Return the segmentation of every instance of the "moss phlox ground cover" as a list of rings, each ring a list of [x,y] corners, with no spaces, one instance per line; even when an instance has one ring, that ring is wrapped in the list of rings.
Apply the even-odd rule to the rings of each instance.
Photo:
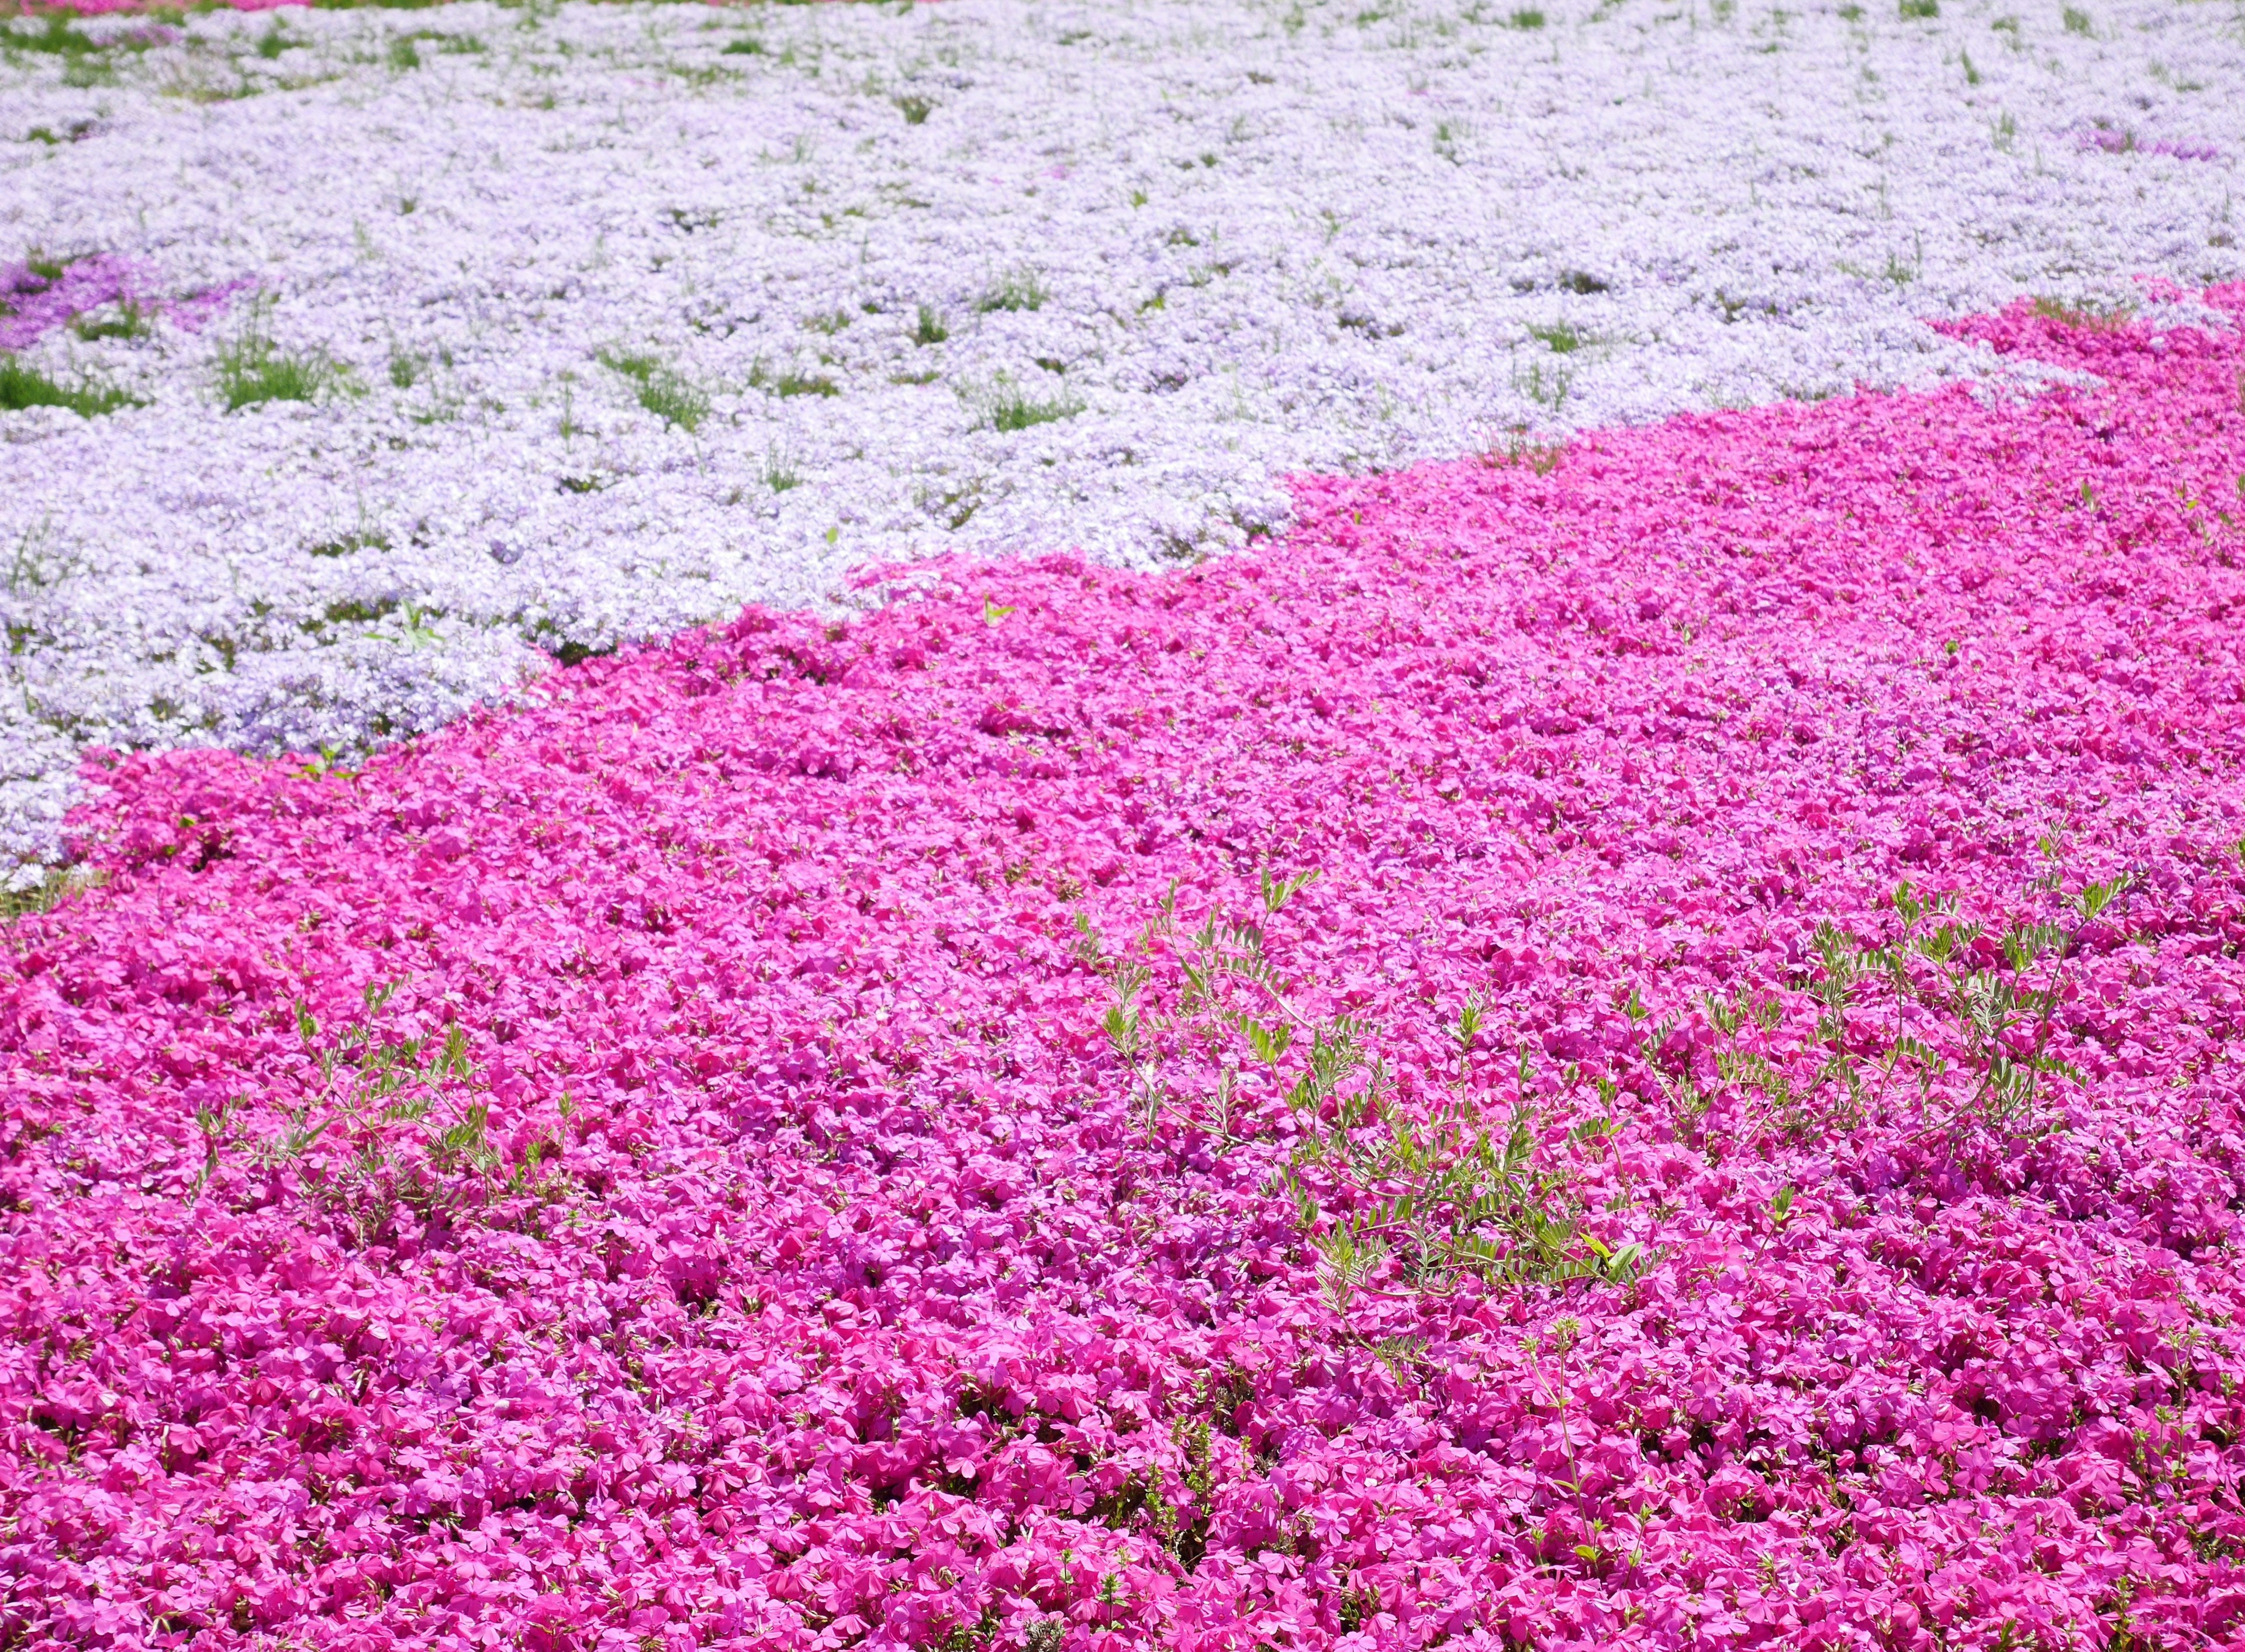
[[[856,569],[955,552],[1164,569],[1260,545],[1287,530],[1290,473],[1362,473],[1686,412],[1962,381],[2044,382],[2052,364],[1989,353],[1928,326],[2029,298],[2140,306],[2140,276],[2198,288],[2245,278],[2235,203],[2245,129],[2245,40],[2222,7],[2157,0],[1733,4],[1728,0],[947,0],[935,6],[464,3],[0,21],[0,258],[129,260],[155,295],[235,292],[213,326],[117,328],[108,304],[22,346],[17,368],[61,386],[0,405],[0,863],[53,861],[83,751],[200,745],[350,754],[430,730],[565,660],[765,606],[843,612]]]
[[[767,613],[580,668],[356,771],[209,753],[110,759],[78,828],[96,885],[11,931],[1,998],[8,1052],[0,1623],[22,1644],[336,1646],[2034,1647],[2214,1644],[2245,1614],[2236,1258],[2245,917],[2239,659],[2239,334],[2058,319],[2022,306],[1959,330],[2096,377],[2031,400],[1897,394],[1702,417],[1374,479],[1301,481],[1295,533],[1266,553],[1164,578],[1054,559],[886,570],[888,606],[846,626]]]

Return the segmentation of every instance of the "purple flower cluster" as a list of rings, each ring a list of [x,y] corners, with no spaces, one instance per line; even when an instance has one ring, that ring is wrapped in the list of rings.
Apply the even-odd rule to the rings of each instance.
[[[51,263],[35,259],[0,267],[0,351],[11,352],[24,349],[82,313],[133,297],[136,274],[128,262],[103,254]]]
[[[2141,152],[2187,160],[2213,161],[2221,159],[2221,150],[2210,144],[2167,139],[2140,141],[2133,132],[2100,124],[2081,135],[2081,147],[2112,154]]]

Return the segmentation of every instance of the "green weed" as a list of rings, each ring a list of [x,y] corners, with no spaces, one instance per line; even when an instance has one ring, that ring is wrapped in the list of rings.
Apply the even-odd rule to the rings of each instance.
[[[83,254],[58,256],[36,250],[26,254],[25,266],[27,273],[42,282],[51,283],[60,279],[71,265],[81,261]]]
[[[1556,412],[1563,406],[1571,391],[1574,370],[1569,367],[1532,360],[1523,369],[1516,365],[1512,376],[1513,387],[1519,392],[1539,405]]]
[[[1608,1247],[1579,1226],[1560,1177],[1539,1164],[1541,1127],[1529,1093],[1531,1069],[1523,1053],[1513,1101],[1500,1122],[1491,1122],[1470,1080],[1469,1054],[1485,1026],[1485,1005],[1469,999],[1449,1035],[1459,1054],[1459,1077],[1430,1100],[1407,1108],[1396,1100],[1387,1065],[1373,1054],[1372,1029],[1352,1018],[1311,1019],[1270,962],[1259,925],[1211,917],[1190,936],[1177,926],[1173,895],[1139,944],[1152,964],[1114,964],[1095,945],[1094,962],[1110,972],[1115,992],[1102,1030],[1130,1077],[1133,1111],[1153,1141],[1166,1121],[1209,1136],[1219,1149],[1267,1131],[1278,1104],[1299,1121],[1297,1143],[1282,1179],[1335,1310],[1346,1314],[1360,1294],[1387,1290],[1390,1276],[1414,1294],[1446,1294],[1469,1276],[1498,1284],[1628,1282],[1647,1261],[1638,1246]],[[1265,871],[1260,886],[1265,917],[1274,920],[1317,876],[1312,870],[1278,879]]]
[[[1548,475],[1557,467],[1566,452],[1565,443],[1548,443],[1530,440],[1524,425],[1508,431],[1503,445],[1489,449],[1481,455],[1481,463],[1490,469],[1527,464],[1537,476]]]
[[[650,354],[603,350],[597,353],[599,362],[637,384],[636,399],[642,409],[692,434],[711,410],[709,395],[659,357]]]
[[[941,315],[932,305],[921,304],[917,307],[916,322],[912,336],[916,343],[924,347],[943,342],[949,337],[949,330]]]
[[[980,313],[1035,311],[1051,296],[1035,271],[1025,269],[1007,274],[989,288],[976,301],[975,308]]]
[[[254,305],[248,322],[239,337],[220,347],[217,358],[218,389],[228,412],[269,401],[313,402],[334,393],[349,393],[356,388],[349,369],[319,349],[296,355],[279,349],[266,328],[267,305]]]
[[[2088,300],[2074,302],[2041,295],[2032,301],[2031,311],[2036,316],[2057,322],[2070,328],[2107,332],[2122,328],[2133,322],[2136,313],[2134,305],[2126,301],[2109,303]]]
[[[0,32],[0,43],[10,51],[28,51],[66,57],[81,56],[99,51],[103,48],[73,23],[66,12],[51,11],[41,20],[38,28],[30,32],[10,26]]]
[[[295,1165],[308,1191],[352,1228],[356,1242],[366,1242],[403,1204],[419,1215],[490,1188],[508,1155],[492,1138],[484,1078],[457,1023],[437,1034],[398,1039],[376,1032],[376,1022],[396,985],[370,984],[362,993],[363,1013],[337,1036],[328,1035],[307,1005],[295,1005],[296,1032],[319,1074],[319,1090],[263,1136],[245,1135],[240,1098],[200,1106],[194,1117],[204,1161],[189,1192],[194,1198],[217,1176],[229,1151],[239,1145],[249,1167],[267,1170]],[[551,1137],[531,1143],[505,1187],[511,1193],[536,1192],[526,1178],[553,1151]],[[324,761],[306,775],[323,775],[332,766]],[[565,1121],[571,1108],[565,1095],[558,1107]]]
[[[82,377],[76,385],[67,385],[12,355],[0,355],[0,410],[15,411],[37,407],[63,407],[87,419],[125,407],[145,405],[141,400],[116,387]]]
[[[25,916],[50,911],[65,899],[107,882],[107,874],[95,868],[42,868],[37,881],[24,886],[0,888],[0,924],[11,924]]]
[[[1687,1057],[1671,1064],[1663,1053],[1683,1022],[1678,1014],[1654,1024],[1634,992],[1624,1010],[1642,1032],[1645,1057],[1686,1123],[1703,1118],[1718,1096],[1728,1095],[1746,1108],[1741,1124],[1749,1135],[1764,1129],[1794,1141],[1852,1128],[1884,1101],[1896,1080],[1915,1082],[1921,1114],[1931,1108],[1936,1093],[1957,1094],[1950,1074],[1964,1081],[1957,1113],[1999,1132],[2031,1131],[2038,1127],[2037,1099],[2052,1078],[2079,1076],[2052,1051],[2056,1012],[2065,995],[2067,971],[2086,931],[2123,904],[2132,884],[2125,875],[2058,898],[2055,872],[2038,881],[2037,894],[2052,899],[2050,915],[2013,923],[1999,931],[1957,918],[1953,900],[1930,898],[1904,883],[1889,899],[1896,926],[1884,939],[1867,939],[1826,922],[1814,932],[1814,962],[1799,986],[1816,1009],[1813,1034],[1805,1044],[1770,1041],[1788,1016],[1781,997],[1747,987],[1704,999],[1703,1014],[1717,1038],[1714,1086],[1703,1087]]]
[[[1085,403],[1068,392],[1048,397],[1033,395],[1001,374],[989,389],[976,394],[962,392],[977,414],[979,423],[1000,433],[1015,432],[1074,416],[1083,410]]]
[[[114,52],[142,53],[156,44],[159,37],[138,31],[105,42],[96,40],[78,27],[65,11],[51,10],[39,19],[37,28],[27,30],[0,20],[0,50],[11,58],[26,51],[62,58],[64,84],[75,87],[86,87],[115,83]]]
[[[139,339],[153,333],[154,312],[130,297],[99,310],[85,312],[71,319],[71,328],[81,339],[90,342],[105,339]]]

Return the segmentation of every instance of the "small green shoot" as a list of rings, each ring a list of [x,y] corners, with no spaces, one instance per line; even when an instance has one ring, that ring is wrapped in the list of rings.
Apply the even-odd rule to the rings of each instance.
[[[1267,868],[1261,872],[1260,895],[1266,911],[1273,916],[1283,911],[1294,897],[1317,881],[1322,874],[1319,869],[1308,869],[1283,879],[1274,879]]]
[[[1485,1019],[1486,1006],[1477,992],[1469,995],[1460,1009],[1457,1023],[1452,1035],[1457,1048],[1462,1079],[1467,1071],[1475,1042]]]

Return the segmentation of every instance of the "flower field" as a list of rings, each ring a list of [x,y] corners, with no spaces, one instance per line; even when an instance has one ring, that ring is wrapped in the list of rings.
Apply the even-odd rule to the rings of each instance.
[[[11,639],[0,705],[0,852],[48,860],[90,745],[350,751],[445,721],[565,659],[730,617],[746,602],[843,613],[851,570],[952,551],[1170,567],[1275,538],[1292,520],[1291,474],[1363,472],[1689,410],[2046,372],[1929,328],[2026,297],[2140,304],[2147,276],[2192,290],[2245,278],[2235,168],[2245,151],[2245,46],[2220,4],[1735,6],[1728,0],[1628,0],[1565,9],[1411,0],[1293,3],[496,7],[17,20],[0,44],[0,350],[100,414],[37,404],[0,415],[0,613]],[[31,291],[63,258],[93,263],[105,302]]]
[[[0,1636],[14,1647],[736,1649],[2200,1648],[2245,1639],[2245,274],[2226,227],[2244,41],[2211,9],[1444,11],[941,4],[905,8],[489,7],[17,23],[5,117],[43,132],[0,164],[6,447],[13,846],[36,890],[0,947]]]

